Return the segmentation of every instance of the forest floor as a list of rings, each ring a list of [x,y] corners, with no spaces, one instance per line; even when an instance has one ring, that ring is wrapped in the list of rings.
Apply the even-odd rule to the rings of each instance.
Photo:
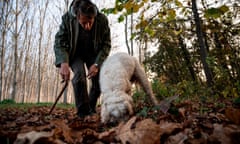
[[[100,108],[97,109],[97,114],[86,117],[83,119],[76,117],[76,112],[74,107],[56,107],[50,116],[49,114],[48,116],[51,106],[40,106],[20,107],[6,106],[0,107],[0,144],[9,144],[13,143],[18,144],[38,144],[42,143],[55,144],[82,144],[103,144],[107,143],[122,144],[184,144],[204,144],[208,143],[215,144],[239,144],[240,140],[240,109],[239,105],[235,105],[230,101],[225,100],[212,102],[200,102],[187,100],[180,102],[173,102],[165,114],[156,107],[149,106],[143,102],[139,102],[135,107],[136,114],[127,121],[114,125],[103,125],[100,121]]]

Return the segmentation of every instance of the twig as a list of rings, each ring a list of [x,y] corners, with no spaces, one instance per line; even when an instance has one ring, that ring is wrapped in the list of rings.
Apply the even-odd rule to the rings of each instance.
[[[56,105],[58,101],[62,95],[64,91],[68,85],[68,81],[65,81],[65,85],[64,86],[61,90],[58,96],[57,95],[57,100],[56,98],[55,102],[51,108],[51,109],[48,114],[49,116],[51,114]]]

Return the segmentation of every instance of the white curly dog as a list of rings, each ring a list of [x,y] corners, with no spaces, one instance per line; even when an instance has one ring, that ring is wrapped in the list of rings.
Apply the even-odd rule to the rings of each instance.
[[[103,123],[114,122],[112,123],[119,122],[122,120],[127,120],[133,113],[133,100],[131,94],[132,83],[135,82],[140,84],[144,91],[151,100],[154,105],[156,105],[157,101],[153,94],[151,86],[144,71],[144,70],[137,60],[136,58],[125,53],[120,52],[108,57],[104,62],[101,68],[100,73],[100,85],[102,94],[101,99],[101,122]]]

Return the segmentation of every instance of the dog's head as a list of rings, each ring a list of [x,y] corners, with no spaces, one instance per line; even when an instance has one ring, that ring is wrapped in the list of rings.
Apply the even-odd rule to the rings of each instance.
[[[125,93],[120,91],[110,93],[106,94],[105,93],[102,99],[101,112],[101,119],[102,123],[118,123],[118,122],[127,120],[133,113],[133,108],[132,106],[133,102],[132,97]]]

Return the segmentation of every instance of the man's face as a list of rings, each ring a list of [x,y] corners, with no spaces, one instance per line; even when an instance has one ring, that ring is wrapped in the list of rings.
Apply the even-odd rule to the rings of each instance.
[[[78,18],[79,22],[83,28],[87,31],[91,30],[94,22],[94,16],[90,17],[90,16],[81,15],[81,13]]]

